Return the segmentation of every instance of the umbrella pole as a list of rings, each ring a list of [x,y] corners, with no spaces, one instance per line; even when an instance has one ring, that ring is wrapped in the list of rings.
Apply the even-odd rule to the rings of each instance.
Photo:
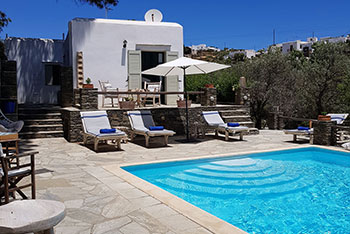
[[[186,74],[185,69],[187,68],[183,68],[184,74],[184,80],[183,78],[184,84],[184,89],[185,97],[186,113],[186,138],[188,142],[189,140],[189,123],[188,108],[188,100],[187,96],[186,83]]]

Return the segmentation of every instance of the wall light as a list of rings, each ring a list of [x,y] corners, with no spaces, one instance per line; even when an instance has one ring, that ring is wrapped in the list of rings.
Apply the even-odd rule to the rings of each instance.
[[[127,40],[124,40],[123,43],[123,48],[126,48],[127,46],[127,42],[128,44]]]

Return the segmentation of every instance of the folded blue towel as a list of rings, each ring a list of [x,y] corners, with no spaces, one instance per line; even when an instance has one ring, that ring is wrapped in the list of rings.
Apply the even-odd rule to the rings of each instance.
[[[307,127],[300,126],[296,129],[301,130],[309,130],[311,128]]]
[[[100,133],[105,133],[103,134],[110,133],[115,133],[116,131],[116,129],[112,128],[114,129],[100,129]]]
[[[230,127],[237,127],[241,125],[238,123],[232,123],[230,122],[226,124]]]
[[[162,126],[150,126],[149,129],[151,131],[164,130],[164,127]]]

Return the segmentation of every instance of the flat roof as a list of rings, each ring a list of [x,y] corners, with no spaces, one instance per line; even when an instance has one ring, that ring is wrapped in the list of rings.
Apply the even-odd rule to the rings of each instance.
[[[177,27],[182,27],[183,26],[177,23],[165,22],[149,22],[145,21],[127,20],[110,19],[90,18],[75,18],[70,21],[71,22],[76,21],[80,21],[80,22],[84,21],[88,22],[105,23],[112,24],[131,25],[150,26],[160,26]]]

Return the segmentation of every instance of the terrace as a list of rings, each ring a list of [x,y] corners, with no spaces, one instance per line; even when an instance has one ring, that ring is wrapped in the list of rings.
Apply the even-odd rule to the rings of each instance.
[[[180,144],[175,141],[179,136],[170,139],[168,147],[159,147],[155,141],[153,147],[148,149],[143,147],[143,139],[138,137],[134,143],[122,144],[123,151],[117,151],[111,146],[105,146],[100,154],[78,143],[68,143],[64,138],[26,140],[21,143],[21,150],[37,150],[41,153],[36,156],[37,170],[37,198],[63,201],[66,207],[67,216],[55,229],[56,233],[164,233],[212,233],[215,228],[225,233],[232,231],[231,226],[222,222],[213,227],[188,218],[188,214],[179,212],[177,208],[163,202],[130,184],[111,171],[122,164],[131,163],[143,163],[164,160],[242,153],[275,149],[296,148],[310,145],[307,141],[296,144],[291,142],[291,137],[280,131],[262,130],[259,135],[252,135],[246,136],[244,141],[237,141],[233,139],[227,141],[210,135],[194,144]]]

